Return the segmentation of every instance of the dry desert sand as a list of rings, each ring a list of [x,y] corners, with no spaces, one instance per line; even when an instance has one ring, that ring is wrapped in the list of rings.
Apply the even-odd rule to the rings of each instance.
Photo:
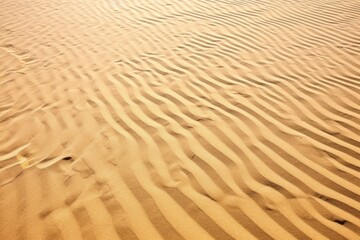
[[[140,239],[144,240],[273,239],[289,240],[294,239],[360,239],[360,1],[353,0],[103,0],[0,0],[0,240],[93,240]]]

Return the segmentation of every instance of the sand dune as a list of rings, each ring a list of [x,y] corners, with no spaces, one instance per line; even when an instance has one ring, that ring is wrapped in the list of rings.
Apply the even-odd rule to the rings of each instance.
[[[338,1],[252,0],[186,0],[182,1],[158,0],[96,0],[26,0],[1,0],[0,5],[0,239],[87,239],[188,239],[360,239],[360,3],[355,0]]]

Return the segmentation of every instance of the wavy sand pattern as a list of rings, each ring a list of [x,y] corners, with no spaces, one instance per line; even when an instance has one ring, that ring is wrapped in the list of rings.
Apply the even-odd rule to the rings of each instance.
[[[53,240],[160,239],[360,239],[360,2],[356,0],[303,0],[186,0],[182,1],[166,0],[0,0],[0,239],[49,239]]]

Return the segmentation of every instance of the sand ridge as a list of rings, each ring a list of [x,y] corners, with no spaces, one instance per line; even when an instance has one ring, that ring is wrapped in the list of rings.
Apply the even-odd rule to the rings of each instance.
[[[180,1],[162,0],[91,1],[87,0],[1,0],[0,5],[0,239],[247,239],[360,239],[360,16],[360,2],[353,0],[291,1],[189,0]]]

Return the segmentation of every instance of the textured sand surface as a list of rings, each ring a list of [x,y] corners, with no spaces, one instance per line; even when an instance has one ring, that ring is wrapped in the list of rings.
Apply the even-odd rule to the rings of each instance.
[[[225,239],[360,239],[360,2],[356,0],[178,0],[0,0],[0,240],[48,240],[183,239],[190,240]]]

